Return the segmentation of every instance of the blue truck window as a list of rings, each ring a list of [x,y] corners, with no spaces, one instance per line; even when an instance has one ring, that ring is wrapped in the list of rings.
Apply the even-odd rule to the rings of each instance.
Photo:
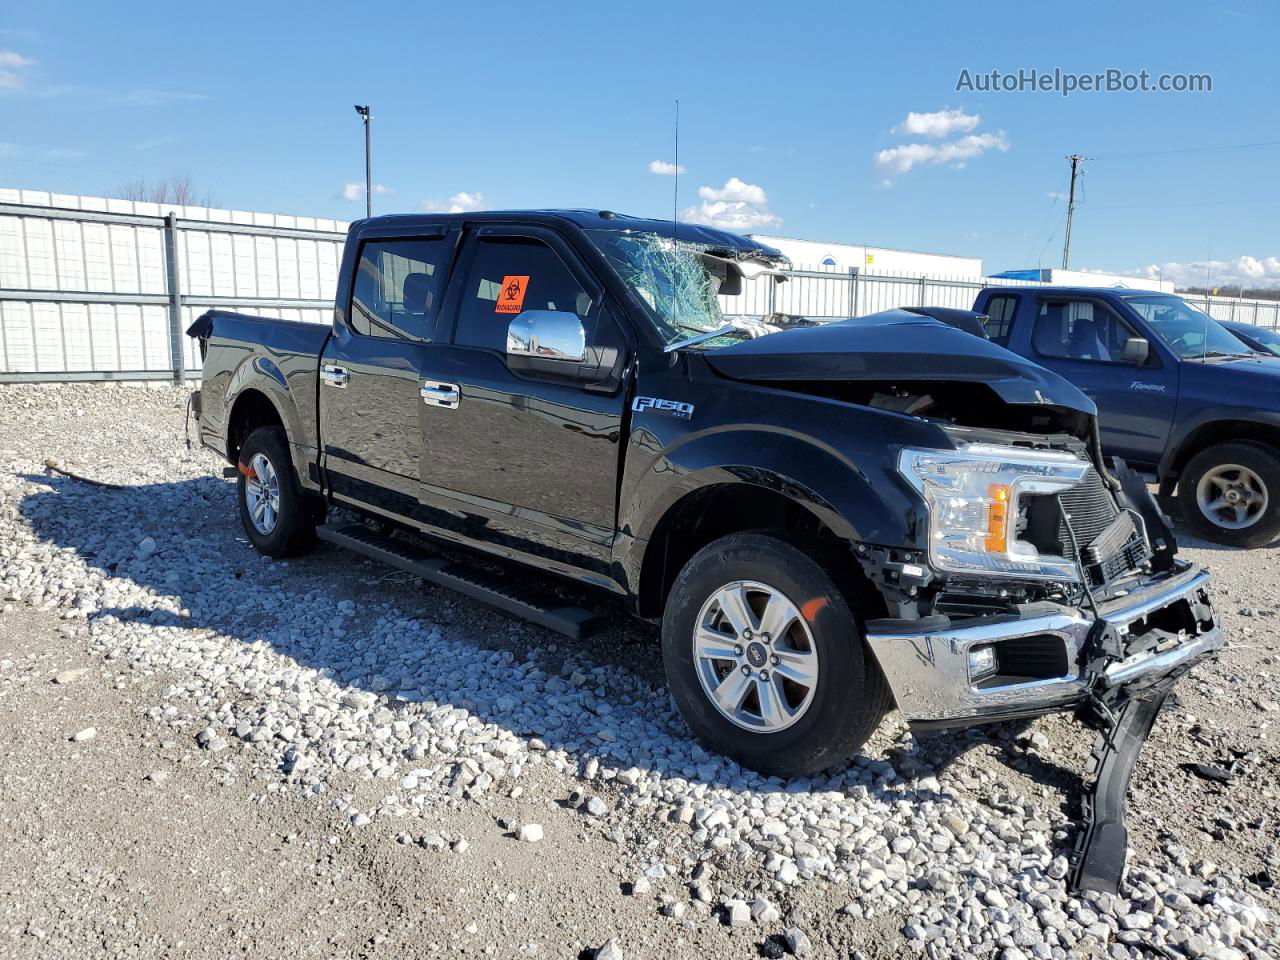
[[[1126,339],[1136,335],[1128,325],[1104,308],[1086,300],[1063,301],[1048,301],[1040,303],[1033,334],[1033,345],[1037,353],[1046,357],[1104,362],[1120,362]]]
[[[991,297],[986,304],[986,311],[987,319],[984,324],[984,328],[990,340],[1003,346],[1007,345],[1012,327],[1012,322],[1016,309],[1017,297],[1009,295]]]

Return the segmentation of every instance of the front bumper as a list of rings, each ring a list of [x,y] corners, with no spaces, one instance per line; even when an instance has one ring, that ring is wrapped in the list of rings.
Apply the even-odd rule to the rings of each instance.
[[[1191,567],[1145,585],[1099,606],[1097,618],[1091,611],[1044,603],[1025,606],[1020,614],[976,619],[931,632],[903,632],[901,622],[868,624],[867,639],[906,719],[916,728],[948,727],[1054,712],[1119,689],[1140,689],[1180,673],[1221,646],[1221,633],[1208,598],[1209,574]],[[997,676],[976,682],[970,677],[970,650],[977,646],[994,645],[998,658],[1004,644],[1011,655],[1028,646],[1053,655],[1039,662],[1062,665],[1049,676]]]

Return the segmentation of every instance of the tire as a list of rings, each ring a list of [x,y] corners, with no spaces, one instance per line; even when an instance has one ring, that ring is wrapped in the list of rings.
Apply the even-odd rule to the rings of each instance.
[[[705,745],[760,773],[786,777],[807,775],[847,762],[869,737],[893,704],[889,688],[866,645],[846,594],[838,584],[834,564],[815,559],[781,533],[753,532],[728,535],[704,547],[682,568],[668,596],[662,626],[662,645],[668,686],[686,722]],[[746,600],[752,627],[762,628],[770,622],[761,616],[771,594],[790,604],[793,612],[772,621],[790,623],[782,638],[732,631],[728,609],[734,594]],[[710,690],[718,689],[731,704],[742,686],[747,691],[734,720],[712,700]],[[705,643],[700,650],[725,653],[731,660],[695,655],[695,630],[714,621],[701,635],[725,644]],[[760,675],[779,664],[778,655],[785,661],[778,673],[812,674],[816,680],[809,686],[791,681],[790,676]],[[762,689],[770,691],[772,709],[763,707]],[[804,651],[807,646],[816,657],[816,671]],[[732,675],[735,686],[721,687]],[[743,585],[726,594],[725,586]],[[741,624],[743,610],[734,614]]]
[[[242,524],[250,541],[258,551],[274,558],[281,558],[302,552],[314,543],[316,526],[324,517],[324,502],[319,498],[305,494],[298,486],[284,429],[278,426],[260,427],[251,433],[241,448],[238,465],[240,472],[237,482],[237,498]],[[258,490],[266,490],[268,503],[264,511]],[[259,468],[268,482],[262,483]]]
[[[1183,520],[1195,535],[1220,543],[1248,548],[1266,545],[1280,536],[1280,452],[1264,444],[1246,441],[1221,443],[1200,451],[1186,465],[1179,480],[1178,499]],[[1207,509],[1216,501],[1225,501],[1228,496],[1237,498],[1234,502],[1216,510]]]

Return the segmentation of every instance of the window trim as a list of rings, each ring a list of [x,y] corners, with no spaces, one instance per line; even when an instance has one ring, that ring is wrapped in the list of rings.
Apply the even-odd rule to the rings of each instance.
[[[449,231],[442,226],[437,231],[429,227],[406,235],[397,228],[396,232],[371,231],[360,235],[359,243],[354,256],[345,306],[345,324],[351,336],[367,340],[378,340],[398,343],[423,344],[446,342],[441,339],[434,340],[406,335],[396,336],[374,332],[364,333],[357,328],[355,319],[354,302],[360,267],[367,246],[376,243],[439,241],[447,253],[443,262],[436,267],[442,272],[442,283],[440,307],[437,313],[437,330],[444,313],[453,266],[457,258],[458,250],[456,242],[449,250]]]
[[[1054,360],[1103,366],[1119,366],[1134,369],[1161,369],[1164,365],[1156,352],[1149,336],[1144,335],[1131,321],[1124,317],[1108,302],[1103,298],[1084,295],[1059,295],[1045,294],[1036,297],[1036,312],[1032,319],[1029,341],[1030,350],[1038,357]],[[1139,337],[1148,341],[1149,349],[1147,360],[1141,364],[1129,363],[1123,360],[1103,360],[1043,353],[1037,346],[1035,341],[1036,329],[1040,316],[1039,310],[1042,305],[1056,303],[1088,303],[1105,311]]]

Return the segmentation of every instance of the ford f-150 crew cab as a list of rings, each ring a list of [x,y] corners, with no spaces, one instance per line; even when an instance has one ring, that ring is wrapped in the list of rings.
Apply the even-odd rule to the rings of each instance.
[[[659,621],[668,687],[695,734],[748,767],[780,775],[809,774],[850,758],[894,704],[919,731],[1074,709],[1103,735],[1076,866],[1077,884],[1114,888],[1124,857],[1123,799],[1134,759],[1173,680],[1221,643],[1203,572],[1180,559],[1162,516],[1136,474],[1104,469],[1092,403],[1067,381],[954,324],[955,317],[899,311],[823,325],[788,316],[726,317],[717,295],[738,292],[745,277],[781,277],[778,252],[722,230],[583,211],[374,217],[351,225],[331,327],[212,311],[192,325],[204,358],[202,390],[195,399],[200,441],[236,466],[240,515],[252,545],[273,557],[297,551],[319,536],[574,636],[594,627],[598,617],[551,590],[534,591],[532,569],[569,583],[581,595],[612,594],[639,616]],[[485,557],[483,565],[446,558],[439,552]],[[358,519],[323,521],[332,507]]]
[[[1209,539],[1237,546],[1261,546],[1280,537],[1280,359],[1257,351],[1223,325],[1174,295],[1134,289],[1043,287],[995,287],[980,292],[973,309],[985,316],[988,338],[1073,382],[1097,403],[1104,454],[1123,458],[1136,468],[1155,473],[1163,496],[1176,494],[1181,515],[1192,531]]]

